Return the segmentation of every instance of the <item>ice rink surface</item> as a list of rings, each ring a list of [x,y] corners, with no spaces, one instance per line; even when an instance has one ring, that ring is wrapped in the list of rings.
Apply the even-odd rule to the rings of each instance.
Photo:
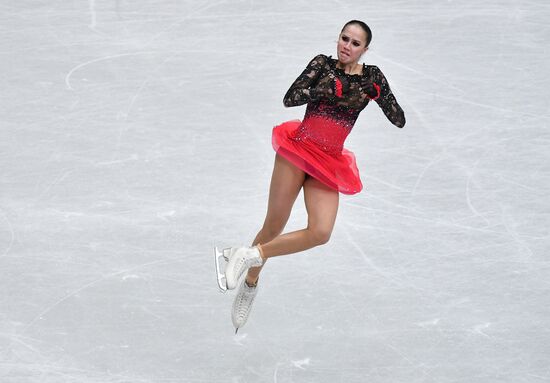
[[[549,62],[550,6],[547,1],[285,1],[55,1],[2,1],[0,16],[1,115],[0,146],[0,382],[81,382],[114,383],[213,382],[526,383],[550,382],[550,197]],[[354,17],[366,21],[373,29],[373,42],[363,61],[381,67],[407,116],[403,131],[391,125],[374,102],[363,112],[345,145],[356,154],[365,189],[360,195],[342,197],[337,223],[330,243],[301,254],[271,260],[262,275],[260,290],[248,324],[235,337],[229,314],[234,293],[219,294],[215,281],[212,247],[250,244],[263,222],[273,161],[271,130],[275,124],[304,116],[304,107],[283,108],[282,96],[312,57],[319,53],[335,55],[336,40],[343,24]],[[300,229],[306,224],[306,211],[300,196],[287,229]]]

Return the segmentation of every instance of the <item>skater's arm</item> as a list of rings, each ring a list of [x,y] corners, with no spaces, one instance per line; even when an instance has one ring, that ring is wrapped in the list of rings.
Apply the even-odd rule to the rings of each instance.
[[[327,57],[323,55],[319,55],[314,58],[311,61],[300,75],[293,83],[286,93],[283,100],[285,106],[288,107],[302,105],[318,98],[315,89],[311,89],[313,85],[317,82],[321,74],[323,66],[326,64]]]
[[[400,128],[404,126],[406,121],[404,113],[392,92],[384,75],[378,67],[374,67],[373,72],[371,77],[373,82],[379,87],[379,94],[377,98],[370,97],[375,100],[391,123]]]

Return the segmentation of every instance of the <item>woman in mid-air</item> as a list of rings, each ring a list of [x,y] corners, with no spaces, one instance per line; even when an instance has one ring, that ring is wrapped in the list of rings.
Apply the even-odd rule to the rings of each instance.
[[[377,103],[391,123],[400,128],[405,125],[404,113],[395,98],[384,75],[377,66],[359,64],[359,60],[368,49],[372,36],[370,28],[363,21],[353,20],[345,24],[339,36],[337,47],[337,59],[320,54],[312,59],[284,96],[284,106],[289,107],[307,104],[305,115],[302,122],[297,120],[283,123],[273,129],[272,141],[276,154],[270,187],[267,214],[263,225],[250,247],[227,248],[221,253],[216,250],[216,260],[218,268],[218,282],[222,290],[239,288],[232,309],[232,320],[237,331],[245,324],[258,288],[258,279],[262,267],[268,258],[300,252],[327,243],[333,230],[339,203],[339,193],[355,194],[361,191],[362,185],[353,153],[343,147],[344,141],[352,129],[359,114],[372,99]],[[302,188],[308,217],[307,227],[301,230],[282,234],[294,203]],[[228,261],[224,273],[220,272],[219,262],[222,255]]]

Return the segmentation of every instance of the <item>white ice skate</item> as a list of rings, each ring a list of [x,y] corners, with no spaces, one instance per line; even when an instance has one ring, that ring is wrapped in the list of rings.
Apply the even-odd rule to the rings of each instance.
[[[257,285],[250,287],[244,279],[239,288],[232,307],[232,321],[237,333],[239,329],[244,326],[249,316],[253,302],[257,293],[258,289]]]
[[[217,279],[218,286],[221,292],[227,292],[227,286],[225,274],[225,269],[231,253],[232,248],[226,248],[221,251],[215,246],[214,250]]]
[[[241,278],[249,268],[262,266],[264,261],[263,260],[259,247],[255,246],[253,247],[248,247],[230,248],[228,252],[227,251],[228,261],[225,270],[225,277],[226,289],[232,289],[236,288]]]
[[[216,273],[218,286],[221,292],[225,292],[229,289],[234,289],[237,285],[239,280],[248,269],[247,268],[261,266],[263,263],[259,249],[255,247],[226,248],[220,251],[216,246],[214,250]]]

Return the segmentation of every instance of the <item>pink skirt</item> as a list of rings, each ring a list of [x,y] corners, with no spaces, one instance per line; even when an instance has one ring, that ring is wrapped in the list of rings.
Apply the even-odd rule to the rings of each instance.
[[[275,151],[286,159],[305,172],[333,189],[345,194],[356,194],[362,190],[362,185],[354,154],[341,146],[347,133],[337,139],[335,145],[324,146],[322,141],[313,136],[319,136],[317,131],[314,135],[304,134],[304,128],[299,120],[293,120],[274,127],[272,137],[272,144]],[[329,126],[321,129],[328,131],[335,127]]]

